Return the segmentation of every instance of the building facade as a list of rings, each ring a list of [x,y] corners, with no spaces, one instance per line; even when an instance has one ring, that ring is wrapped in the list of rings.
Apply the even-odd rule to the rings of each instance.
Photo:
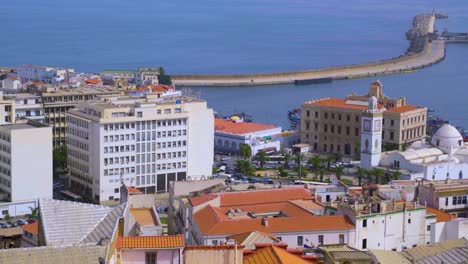
[[[245,122],[242,120],[231,120],[216,118],[214,126],[215,132],[215,151],[223,153],[239,154],[241,144],[246,144],[250,146],[252,150],[252,157],[260,151],[270,152],[269,151],[275,152],[280,150],[281,142],[277,137],[277,135],[281,135],[281,128],[273,125]]]
[[[26,123],[19,123],[0,126],[0,188],[3,200],[14,202],[42,198],[52,198],[52,178],[53,174],[52,163],[52,141],[51,128],[45,125],[35,122],[29,121]]]
[[[67,111],[77,106],[79,102],[88,101],[102,96],[119,95],[122,91],[108,87],[96,87],[90,88],[84,87],[80,87],[75,89],[66,89],[52,88],[46,89],[40,93],[44,110],[44,122],[52,127],[53,137],[53,145],[56,147],[65,144],[66,134],[66,120],[65,118]]]
[[[28,64],[25,64],[18,68],[18,76],[23,83],[30,81],[39,81],[48,84],[56,85],[61,83],[68,78],[69,73],[74,72],[74,69],[57,68],[53,67],[32,65]]]
[[[426,124],[427,108],[407,105],[404,98],[396,99],[391,99],[382,94],[382,86],[380,82],[374,82],[371,86],[369,94],[362,96],[350,95],[343,99],[337,98],[326,98],[305,102],[301,108],[301,143],[305,143],[312,146],[312,151],[322,153],[340,153],[346,156],[354,156],[358,155],[360,151],[359,147],[361,138],[361,120],[363,111],[367,110],[368,99],[373,96],[377,97],[378,109],[383,111],[382,128],[382,136],[383,148],[398,148],[424,138],[426,134]]]
[[[69,173],[71,190],[99,202],[120,199],[119,188],[122,182],[129,186],[134,186],[145,193],[167,192],[169,182],[183,180],[207,178],[211,176],[213,160],[213,110],[208,108],[205,101],[184,97],[154,98],[147,94],[144,98],[116,97],[100,102],[80,104],[78,108],[69,111],[67,119],[68,130],[67,139]]]

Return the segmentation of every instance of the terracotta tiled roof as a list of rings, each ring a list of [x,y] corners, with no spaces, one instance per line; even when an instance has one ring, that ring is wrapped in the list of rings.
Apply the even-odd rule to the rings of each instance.
[[[195,246],[186,246],[184,249],[184,251],[189,250],[218,250],[235,249],[236,247],[236,245],[221,245],[213,246],[197,245]],[[245,246],[239,245],[237,245],[237,249],[243,249],[244,247]]]
[[[231,206],[255,204],[267,203],[280,202],[292,200],[303,199],[311,199],[311,193],[306,189],[302,187],[296,188],[289,188],[266,190],[260,190],[237,192],[228,192],[219,194],[221,197],[221,206],[226,207]]]
[[[140,190],[134,187],[129,186],[127,187],[128,193],[133,194],[142,193]]]
[[[426,210],[427,213],[430,214],[434,214],[436,217],[436,221],[439,222],[446,222],[451,220],[452,219],[456,218],[456,216],[452,215],[447,213],[433,208],[427,207]]]
[[[155,85],[149,85],[141,86],[136,89],[137,91],[152,90],[152,92],[166,92],[174,89],[172,86],[168,85],[157,84]]]
[[[24,225],[21,227],[22,229],[34,235],[37,235],[38,233],[38,223],[36,220],[36,222]]]
[[[293,200],[311,199],[311,192],[301,186],[296,188],[272,189],[268,190],[264,190],[242,191],[236,192],[214,193],[208,194],[192,197],[190,199],[192,206],[196,206],[202,204],[206,202],[214,199],[219,196],[220,198],[220,206],[225,207],[231,207],[236,206],[257,204],[268,203],[283,202]]]
[[[244,212],[249,212],[262,213],[267,212],[280,211],[286,214],[291,217],[292,216],[307,216],[314,215],[308,211],[308,210],[297,204],[289,201],[284,202],[264,203],[245,205],[241,205],[233,207],[228,206],[226,207],[213,208],[222,217],[228,214],[230,209],[239,209]],[[307,200],[302,200],[305,201]]]
[[[388,109],[386,112],[395,113],[402,113],[415,110],[419,108],[418,107],[413,105],[403,105],[405,106],[396,107]]]
[[[86,80],[85,81],[86,84],[96,85],[100,83],[102,81],[98,79],[88,79]]]
[[[116,248],[119,249],[144,248],[179,248],[184,247],[185,243],[184,242],[184,235],[172,235],[170,236],[138,236],[120,237],[118,238]]]
[[[152,208],[133,208],[129,210],[133,216],[138,223],[143,226],[153,226],[157,224],[156,219],[153,213]]]
[[[209,205],[194,214],[194,218],[201,232],[206,235],[226,235],[235,234],[257,230],[259,231],[272,233],[281,232],[294,232],[316,230],[340,230],[353,229],[354,225],[350,222],[348,218],[344,216],[313,216],[311,213],[310,216],[287,217],[269,218],[267,220],[267,224],[262,223],[262,218],[238,219],[230,219],[226,217],[222,217],[215,211],[217,210]]]
[[[219,196],[215,194],[204,194],[206,195],[201,195],[192,197],[189,199],[192,206],[197,206],[204,203],[212,200]]]
[[[357,104],[347,103],[347,100],[342,99],[338,98],[322,98],[324,99],[320,99],[313,101],[308,102],[305,104],[308,104],[320,106],[324,106],[340,108],[348,109],[367,110],[368,106],[364,104],[362,105]],[[383,108],[383,106],[379,104],[378,107],[379,109]]]
[[[267,232],[256,231],[252,231],[250,232],[246,232],[233,235],[227,237],[227,239],[232,239],[236,241],[238,243],[236,244],[241,244],[253,233],[257,233],[264,236],[272,239],[274,241],[278,242],[282,241],[275,236],[274,235]]]
[[[277,128],[277,126],[265,124],[246,122],[236,122],[229,120],[217,118],[215,118],[215,131],[223,133],[241,135],[256,132],[272,129]]]
[[[288,264],[292,263],[297,264],[304,264],[317,263],[306,260],[283,249],[272,245],[272,246],[267,247],[256,250],[255,252],[244,257],[244,264]]]

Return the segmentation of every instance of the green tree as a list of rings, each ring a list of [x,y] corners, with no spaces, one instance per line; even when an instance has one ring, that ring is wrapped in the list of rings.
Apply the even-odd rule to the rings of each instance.
[[[65,167],[66,169],[67,161],[67,147],[64,145],[60,145],[60,146],[54,149],[53,150],[53,167],[54,173],[55,175],[58,168],[64,169]]]
[[[212,174],[216,174],[219,168],[215,166],[213,166],[212,169]]]
[[[345,167],[343,166],[339,166],[335,168],[334,167],[333,172],[334,172],[337,179],[340,180],[341,180],[341,177],[344,173]]]
[[[38,211],[38,207],[32,207],[30,206],[29,208],[31,211],[30,217],[34,219],[38,218],[37,217]]]
[[[295,160],[297,167],[298,177],[300,181],[303,175],[302,170],[305,168],[302,168],[302,160],[304,159],[304,155],[302,153],[298,153],[295,158]]]
[[[356,142],[356,146],[357,152],[355,154],[355,158],[356,160],[360,160],[361,158],[360,154],[361,148],[361,142],[359,141]]]
[[[372,168],[372,173],[371,173],[375,178],[375,183],[378,184],[379,184],[381,177],[382,179],[385,174],[385,171],[379,168],[374,168],[373,170]]]
[[[327,167],[330,168],[331,164],[331,163],[336,162],[336,155],[335,155],[331,153],[332,154],[328,154],[326,157]]]
[[[158,80],[159,84],[168,85],[172,85],[172,83],[171,76],[166,74],[166,73],[163,67],[161,67],[160,70],[159,77],[158,75]]]
[[[292,155],[288,153],[284,153],[283,156],[284,161],[285,163],[284,165],[287,170],[289,167],[289,162],[292,158]]]
[[[241,145],[240,143],[240,154],[244,160],[248,160],[249,159],[252,157],[252,150],[250,146],[250,145],[242,143]]]
[[[396,170],[392,172],[391,175],[391,179],[394,180],[399,180],[400,176],[401,176],[401,172],[398,170]]]
[[[320,178],[320,182],[323,182],[324,180],[324,175],[326,174],[326,170],[323,168],[319,168],[316,173],[319,177]]]
[[[260,168],[263,169],[264,167],[265,162],[268,160],[268,156],[267,156],[266,152],[262,151],[259,151],[257,154],[257,158],[260,164]]]
[[[321,156],[317,155],[313,157],[308,160],[308,163],[313,167],[314,171],[317,170],[320,166],[322,162]]]
[[[288,172],[286,171],[284,167],[280,167],[278,171],[280,176],[283,177],[284,177],[288,176]]]
[[[298,173],[299,179],[300,181],[302,177],[307,177],[307,176],[309,172],[306,168],[302,167],[301,168],[299,171],[299,167],[297,167],[293,170],[296,171]]]
[[[358,179],[358,183],[360,187],[362,184],[362,179],[366,174],[367,176],[367,170],[361,167],[357,167],[357,172],[356,172]]]
[[[235,166],[235,170],[240,173],[251,176],[255,174],[255,169],[253,168],[248,160],[237,160]]]

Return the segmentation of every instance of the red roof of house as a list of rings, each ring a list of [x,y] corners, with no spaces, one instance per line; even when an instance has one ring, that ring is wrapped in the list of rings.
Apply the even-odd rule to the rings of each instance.
[[[299,264],[305,264],[318,263],[314,260],[310,259],[305,259],[300,256],[275,245],[269,245],[269,246],[258,249],[252,253],[245,256],[243,260],[245,264],[288,264],[292,263]]]
[[[419,108],[418,107],[413,105],[403,105],[405,106],[396,107],[388,109],[386,112],[395,113],[402,113],[415,110]]]
[[[244,246],[242,245],[201,245],[193,245],[191,246],[186,246],[184,249],[184,251],[191,250],[221,250],[232,249],[236,249],[240,250],[244,248]]]
[[[141,193],[139,194],[143,193],[138,189],[134,187],[128,186],[127,187],[128,193],[131,194],[138,194]]]
[[[117,250],[118,249],[144,248],[179,248],[184,247],[185,244],[183,235],[179,234],[180,235],[158,236],[140,236],[118,237],[116,245]]]
[[[220,205],[223,207],[236,206],[256,204],[267,203],[282,202],[292,200],[311,199],[311,195],[310,191],[302,187],[295,188],[290,188],[276,189],[264,190],[242,191],[235,192],[215,193],[207,194],[189,198],[192,206],[196,206],[202,204],[215,198],[220,196]]]
[[[278,128],[277,126],[265,124],[258,123],[244,122],[237,122],[230,120],[229,120],[217,118],[215,120],[215,131],[218,132],[230,134],[235,134],[240,135],[257,132],[271,129]]]
[[[161,92],[161,93],[169,91],[174,89],[174,87],[169,85],[156,84],[154,85],[149,85],[141,86],[135,89],[138,91],[151,90],[153,91],[151,92]]]
[[[98,79],[88,79],[84,81],[86,82],[84,83],[91,85],[96,85],[100,83],[102,81]]]
[[[324,99],[320,99],[313,101],[307,102],[307,104],[315,105],[320,106],[324,106],[340,108],[348,109],[367,110],[368,108],[367,104],[363,105],[350,103],[346,100],[338,98],[322,98]],[[378,106],[379,109],[383,108],[383,107],[380,103]]]
[[[24,230],[34,235],[37,235],[38,233],[38,223],[36,220],[36,222],[28,224],[21,226],[23,230]]]
[[[311,212],[308,216],[302,215],[298,216],[271,218],[267,218],[267,224],[264,223],[262,218],[249,218],[245,217],[241,219],[230,218],[227,216],[222,214],[215,208],[214,209],[210,204],[194,214],[194,218],[201,232],[206,235],[228,235],[235,234],[257,230],[257,231],[273,233],[284,232],[297,232],[313,230],[340,230],[353,229],[354,227],[353,223],[345,216],[340,215],[334,216],[314,216]]]
[[[429,214],[434,214],[436,217],[436,221],[439,222],[446,222],[451,220],[452,219],[456,218],[456,216],[450,214],[433,208],[427,207],[426,208],[426,212]]]

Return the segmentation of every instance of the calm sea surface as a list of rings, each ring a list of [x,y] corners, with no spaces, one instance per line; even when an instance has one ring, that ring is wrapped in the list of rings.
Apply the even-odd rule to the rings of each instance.
[[[307,0],[246,0],[226,1],[202,0],[198,1],[116,0],[82,0],[78,1],[58,0],[15,0],[1,2],[0,23],[3,27],[0,42],[0,65],[15,66],[25,63],[72,67],[80,71],[97,72],[106,69],[132,69],[141,66],[164,66],[169,73],[234,73],[279,71],[358,63],[382,59],[400,55],[408,46],[403,33],[409,28],[413,15],[423,12],[431,12],[433,8],[450,16],[448,20],[438,20],[437,25],[439,31],[446,27],[451,31],[468,32],[468,0],[396,0],[390,1],[368,0]],[[384,92],[390,96],[405,96],[410,103],[428,106],[453,123],[468,128],[468,44],[455,44],[447,46],[447,58],[442,63],[416,73],[379,77],[384,84]],[[253,115],[256,121],[276,124],[287,127],[287,110],[299,106],[303,101],[320,97],[343,96],[351,92],[365,93],[372,79],[356,79],[326,84],[302,86],[286,85],[276,86],[228,88],[196,88],[216,111],[226,114],[236,111],[246,111]]]

